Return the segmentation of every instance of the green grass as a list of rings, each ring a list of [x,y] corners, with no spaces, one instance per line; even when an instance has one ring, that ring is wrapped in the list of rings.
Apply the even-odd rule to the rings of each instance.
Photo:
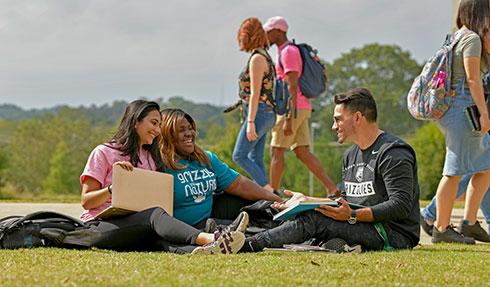
[[[440,244],[435,246],[420,246],[411,251],[383,252],[372,252],[360,254],[294,253],[286,252],[266,252],[254,254],[242,254],[226,256],[202,256],[182,255],[154,252],[148,253],[136,252],[122,253],[98,250],[83,251],[56,249],[40,249],[0,250],[0,259],[1,265],[0,286],[238,286],[318,286],[322,285],[337,286],[488,286],[490,279],[488,268],[490,264],[490,245],[481,244],[469,246]]]

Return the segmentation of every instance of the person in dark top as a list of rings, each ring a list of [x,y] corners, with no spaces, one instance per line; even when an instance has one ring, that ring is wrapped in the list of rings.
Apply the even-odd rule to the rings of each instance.
[[[242,252],[259,251],[266,247],[281,247],[285,244],[301,243],[313,238],[326,241],[341,239],[350,245],[361,245],[363,250],[411,249],[418,244],[420,236],[419,215],[419,189],[417,175],[417,166],[415,152],[410,146],[399,138],[378,128],[376,121],[377,115],[376,104],[369,90],[362,88],[357,88],[335,96],[334,122],[332,128],[337,134],[339,143],[354,142],[353,146],[345,152],[343,163],[343,180],[345,188],[339,201],[339,207],[323,206],[314,210],[305,212],[275,228],[260,233],[246,239]],[[293,198],[284,203],[275,203],[275,207],[283,209],[295,201],[309,198],[299,193],[285,192]],[[366,206],[358,209],[351,209],[348,202]]]

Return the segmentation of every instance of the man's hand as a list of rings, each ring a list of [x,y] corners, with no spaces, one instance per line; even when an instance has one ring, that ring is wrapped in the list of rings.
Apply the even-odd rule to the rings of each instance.
[[[286,118],[286,119],[283,124],[283,129],[285,137],[286,136],[291,136],[293,134],[292,123],[292,118]]]
[[[352,210],[346,200],[342,198],[340,198],[336,201],[341,205],[338,207],[333,207],[325,205],[315,209],[315,211],[317,211],[321,213],[326,216],[338,221],[346,221],[350,218]]]
[[[289,190],[284,190],[284,194],[290,198],[289,200],[281,202],[274,202],[271,206],[280,210],[283,210],[287,208],[292,204],[299,201],[303,201],[308,198],[307,197],[301,193],[297,192],[293,192]]]

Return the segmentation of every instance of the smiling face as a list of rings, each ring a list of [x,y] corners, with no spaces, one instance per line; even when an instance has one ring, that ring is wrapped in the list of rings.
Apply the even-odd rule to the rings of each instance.
[[[153,110],[147,114],[141,121],[137,121],[135,126],[136,132],[138,136],[140,146],[145,145],[149,145],[153,143],[154,139],[160,135],[161,115],[158,110]]]
[[[332,126],[332,130],[336,132],[338,139],[337,141],[341,144],[345,142],[353,142],[355,138],[354,139],[355,133],[355,125],[356,117],[360,117],[360,112],[353,113],[346,108],[345,108],[343,104],[336,104],[334,111],[334,121]]]
[[[193,127],[191,123],[184,117],[177,121],[176,140],[175,145],[177,153],[182,156],[186,157],[193,153],[195,149],[195,140],[196,132]]]

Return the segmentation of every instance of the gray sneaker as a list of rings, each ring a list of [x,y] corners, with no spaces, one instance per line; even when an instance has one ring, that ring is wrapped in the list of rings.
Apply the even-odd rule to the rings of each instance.
[[[242,232],[236,231],[231,231],[233,232],[221,233],[220,235],[215,241],[207,244],[203,246],[199,246],[192,251],[191,254],[209,254],[207,255],[216,254],[235,254],[241,249],[244,244],[245,240],[245,236]]]
[[[466,237],[453,229],[455,228],[451,225],[449,225],[444,232],[440,232],[435,226],[433,227],[432,236],[432,243],[439,243],[443,242],[452,243],[475,244],[475,240],[471,237]]]
[[[430,236],[432,236],[433,224],[429,224],[426,220],[422,214],[420,214],[420,224],[423,230]]]
[[[362,251],[361,245],[357,245],[349,246],[345,240],[340,238],[333,238],[324,243],[319,246],[321,247],[330,250],[336,253],[361,253]]]
[[[485,242],[490,242],[490,236],[486,232],[480,225],[478,221],[473,225],[469,225],[464,222],[464,220],[463,219],[458,227],[458,231],[466,237],[471,237],[478,241]]]

